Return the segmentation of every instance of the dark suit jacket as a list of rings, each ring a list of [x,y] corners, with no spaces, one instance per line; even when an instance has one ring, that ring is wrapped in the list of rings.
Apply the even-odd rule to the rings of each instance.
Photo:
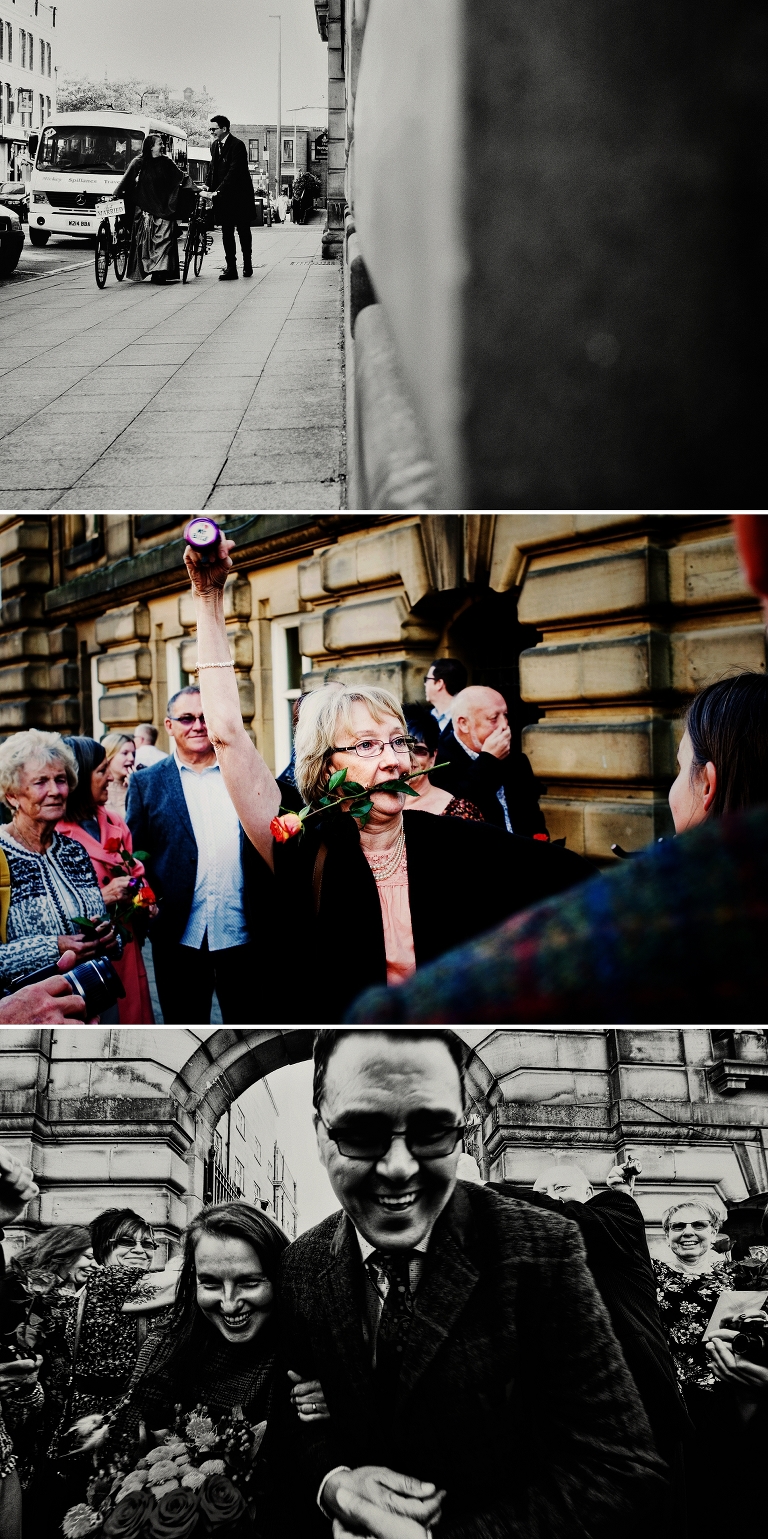
[[[503,786],[514,833],[529,837],[538,832],[546,832],[546,824],[538,802],[540,788],[525,754],[513,748],[506,759],[497,759],[490,753],[480,752],[475,761],[469,756],[454,735],[453,729],[451,725],[441,734],[437,759],[438,765],[448,760],[447,768],[430,772],[430,781],[457,797],[464,797],[475,803],[487,822],[505,829],[504,813],[496,793]]]
[[[347,1216],[333,1215],[292,1244],[283,1257],[279,1307],[287,1366],[322,1381],[331,1421],[294,1430],[297,1454],[290,1459],[297,1510],[285,1533],[321,1532],[312,1505],[321,1477],[335,1466],[375,1464],[433,1482],[448,1492],[438,1533],[445,1539],[622,1539],[641,1531],[662,1491],[664,1467],[656,1455],[645,1414],[586,1264],[583,1242],[574,1224],[461,1181],[434,1229],[403,1360],[399,1392],[394,1407],[382,1405],[361,1334],[363,1269],[356,1237]]]
[[[275,848],[276,907],[283,914],[290,914],[294,934],[301,935],[304,966],[292,980],[292,997],[287,1000],[291,1021],[339,1022],[356,995],[372,984],[386,981],[386,957],[380,901],[373,876],[361,849],[357,825],[350,815],[336,812],[328,818],[314,818],[302,837]],[[525,906],[586,879],[593,873],[590,864],[568,850],[510,836],[482,824],[409,811],[404,816],[410,906],[417,968]],[[321,840],[327,847],[318,914],[313,897],[313,869]]]
[[[189,919],[197,873],[197,846],[175,758],[170,756],[132,776],[129,782],[126,818],[132,833],[134,848],[148,851],[146,865],[149,882],[158,897],[160,912],[158,918],[150,923],[149,934],[153,944],[178,944]],[[241,844],[244,878],[244,904],[250,936],[261,935],[261,914],[271,903],[272,880],[268,870],[241,831]]]
[[[643,1214],[630,1194],[610,1189],[599,1193],[586,1203],[556,1200],[543,1193],[522,1191],[510,1183],[489,1183],[491,1189],[510,1199],[518,1199],[576,1222],[585,1241],[587,1261],[614,1328],[648,1416],[657,1443],[664,1452],[692,1431],[659,1315],[655,1279],[647,1243]]]
[[[208,189],[218,193],[215,206],[217,221],[249,225],[255,213],[255,195],[248,164],[247,148],[245,143],[229,134],[223,146],[217,140],[211,151],[211,161],[208,173]]]

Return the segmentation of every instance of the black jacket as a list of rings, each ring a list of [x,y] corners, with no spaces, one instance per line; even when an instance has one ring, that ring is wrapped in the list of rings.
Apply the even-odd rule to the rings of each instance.
[[[360,845],[357,824],[349,814],[334,812],[330,816],[314,818],[301,838],[275,848],[276,912],[291,916],[292,933],[300,938],[303,965],[286,980],[288,1020],[296,1022],[340,1022],[356,995],[374,983],[386,983],[385,946],[378,889]],[[593,874],[590,864],[568,850],[506,835],[482,824],[411,811],[404,816],[410,906],[417,968],[488,929],[515,912],[578,883]],[[313,888],[315,862],[321,842],[327,849],[317,912]]]
[[[656,1282],[648,1248],[642,1210],[628,1193],[610,1190],[599,1193],[586,1203],[554,1199],[545,1194],[522,1190],[508,1182],[488,1184],[505,1197],[523,1201],[570,1219],[579,1226],[586,1246],[587,1261],[640,1394],[658,1445],[664,1454],[692,1430],[677,1382],[676,1374],[660,1318],[656,1294]]]
[[[513,748],[506,758],[498,759],[489,753],[482,752],[473,760],[454,736],[453,728],[449,726],[441,735],[437,759],[438,764],[448,761],[447,768],[430,772],[430,782],[458,797],[465,797],[477,806],[486,821],[502,829],[506,828],[503,810],[497,796],[498,789],[504,787],[513,833],[529,837],[538,832],[546,832],[546,824],[538,802],[540,788],[525,754]]]
[[[233,222],[237,224],[249,224],[255,214],[255,194],[249,169],[246,143],[229,134],[223,145],[218,141],[213,145],[208,176],[208,189],[218,193],[215,203],[216,222]]]
[[[383,1465],[446,1489],[439,1539],[623,1539],[654,1530],[648,1511],[662,1491],[662,1467],[655,1453],[648,1424],[606,1313],[589,1272],[580,1235],[572,1223],[460,1181],[434,1228],[405,1350],[395,1403],[380,1393],[361,1332],[363,1268],[356,1236],[347,1216],[334,1214],[293,1243],[283,1257],[279,1297],[279,1318],[287,1366],[322,1383],[331,1421],[286,1427],[287,1461],[286,1502],[296,1502],[283,1533],[327,1536],[330,1526],[313,1505],[320,1478],[336,1466]]]

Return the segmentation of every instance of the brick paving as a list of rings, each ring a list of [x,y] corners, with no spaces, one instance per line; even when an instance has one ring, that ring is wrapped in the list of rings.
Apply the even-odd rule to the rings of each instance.
[[[172,286],[117,284],[111,269],[105,290],[97,290],[92,264],[65,274],[0,285],[0,509],[269,510],[337,509],[344,505],[343,365],[341,347],[341,278],[339,264],[320,261],[321,223],[308,226],[254,229],[254,277],[223,285],[217,280],[223,262],[219,235],[198,279]]]

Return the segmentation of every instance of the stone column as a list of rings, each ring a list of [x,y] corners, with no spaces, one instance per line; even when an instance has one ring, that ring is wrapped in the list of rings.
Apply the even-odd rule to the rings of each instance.
[[[347,160],[347,127],[345,107],[345,83],[343,31],[344,19],[344,0],[316,0],[315,8],[320,35],[328,44],[328,104],[327,219],[322,239],[323,256],[334,257],[341,251],[344,237],[344,219],[346,207],[345,181]]]
[[[148,607],[140,601],[118,608],[108,610],[96,620],[96,640],[107,651],[98,658],[97,677],[106,690],[99,700],[99,717],[107,730],[129,731],[142,722],[151,722],[153,718],[153,697],[148,686],[152,677],[151,653],[147,644],[150,634],[150,617]]]

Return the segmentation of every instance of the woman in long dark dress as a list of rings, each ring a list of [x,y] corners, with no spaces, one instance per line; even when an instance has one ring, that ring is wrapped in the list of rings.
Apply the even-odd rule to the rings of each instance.
[[[127,275],[130,280],[139,282],[149,275],[152,282],[161,283],[180,278],[176,227],[170,202],[184,180],[184,174],[164,152],[161,135],[149,133],[145,138],[141,154],[133,159],[113,194],[114,198],[124,198],[127,208],[135,208]]]

